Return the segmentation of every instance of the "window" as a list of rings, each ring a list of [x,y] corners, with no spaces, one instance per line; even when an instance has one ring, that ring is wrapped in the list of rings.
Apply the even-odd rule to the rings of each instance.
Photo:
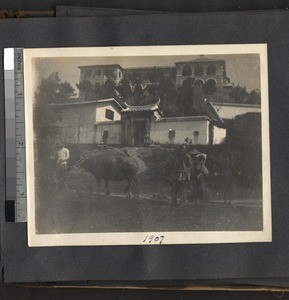
[[[91,77],[92,73],[92,70],[86,70],[84,74],[84,75],[86,78]]]
[[[95,70],[93,75],[94,77],[97,76],[101,76],[101,70]]]
[[[194,74],[198,76],[202,76],[204,73],[204,69],[202,65],[201,64],[197,64],[195,67]]]
[[[199,138],[199,131],[195,131],[193,132],[194,138],[194,144],[198,144],[199,140],[198,142]]]
[[[104,76],[110,77],[114,77],[114,74],[112,69],[106,69],[104,73],[106,75]]]
[[[105,130],[103,132],[102,140],[103,144],[107,144],[108,140],[108,132],[109,131]]]
[[[209,64],[207,68],[207,75],[215,75],[217,70],[217,66],[214,64]]]
[[[185,76],[191,76],[192,74],[192,70],[190,66],[191,65],[185,65],[182,70],[182,75]]]
[[[169,140],[171,140],[175,138],[175,130],[171,129],[170,128],[168,135]]]
[[[204,82],[203,80],[198,78],[198,79],[195,80],[194,85],[197,86],[201,86],[205,83]]]
[[[106,119],[113,120],[114,120],[114,111],[110,110],[111,109],[106,109],[105,115]]]

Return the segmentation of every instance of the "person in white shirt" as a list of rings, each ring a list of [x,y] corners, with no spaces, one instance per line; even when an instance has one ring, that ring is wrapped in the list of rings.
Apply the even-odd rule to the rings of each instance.
[[[67,191],[67,186],[66,182],[67,176],[67,161],[69,158],[69,151],[67,148],[66,149],[62,143],[57,143],[55,144],[56,150],[55,156],[56,168],[57,175],[58,181],[57,179],[58,185],[58,189]]]

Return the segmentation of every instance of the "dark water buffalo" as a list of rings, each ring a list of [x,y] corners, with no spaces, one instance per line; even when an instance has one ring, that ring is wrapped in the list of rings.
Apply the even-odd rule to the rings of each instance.
[[[93,174],[97,181],[97,191],[99,194],[102,180],[104,180],[105,186],[105,194],[108,195],[110,194],[109,187],[109,181],[116,181],[127,180],[128,184],[127,191],[128,189],[128,196],[130,197],[137,192],[136,175],[139,171],[139,167],[137,161],[132,157],[124,150],[114,149],[102,149],[104,150],[95,151],[81,158],[77,164],[92,174]]]

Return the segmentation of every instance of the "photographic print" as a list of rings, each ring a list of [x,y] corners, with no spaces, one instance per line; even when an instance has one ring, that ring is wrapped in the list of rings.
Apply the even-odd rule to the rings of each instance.
[[[233,45],[155,46],[129,47],[61,48],[23,49],[24,67],[28,224],[28,246],[119,245],[142,245],[263,242],[271,242],[271,215],[267,45],[263,44]]]

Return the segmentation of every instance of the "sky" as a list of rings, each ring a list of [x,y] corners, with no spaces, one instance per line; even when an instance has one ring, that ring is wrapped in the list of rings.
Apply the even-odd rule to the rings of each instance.
[[[79,93],[75,84],[79,82],[80,74],[80,70],[77,66],[109,64],[119,64],[122,68],[139,67],[170,66],[174,66],[175,62],[180,61],[193,60],[198,58],[201,56],[193,55],[168,56],[165,55],[161,56],[116,57],[63,57],[59,58],[55,57],[51,58],[34,58],[34,66],[36,73],[36,77],[35,88],[40,83],[41,79],[46,78],[53,72],[58,72],[59,76],[62,81],[67,81],[75,88],[75,92]],[[260,89],[260,62],[258,54],[232,54],[228,55],[207,55],[202,58],[220,59],[224,59],[226,62],[227,75],[235,85],[246,86],[248,92],[254,89]]]

